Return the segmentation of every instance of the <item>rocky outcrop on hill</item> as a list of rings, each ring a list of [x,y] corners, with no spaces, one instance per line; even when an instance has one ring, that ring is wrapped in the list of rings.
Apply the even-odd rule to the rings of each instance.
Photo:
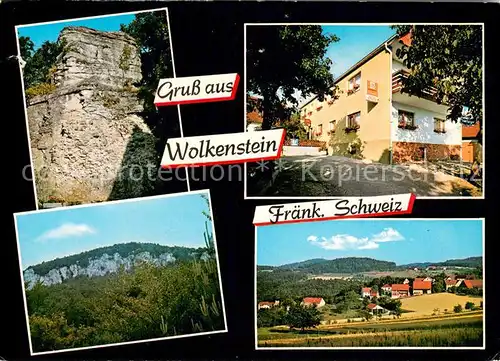
[[[135,85],[141,80],[141,63],[137,45],[132,37],[122,32],[104,32],[82,27],[65,27],[60,34],[60,40],[65,42],[65,51],[59,56],[51,74],[51,80],[54,90],[49,94],[28,98],[27,111],[33,165],[38,199],[43,202],[51,198],[67,203],[85,203],[142,196],[152,194],[159,158],[155,146],[156,139],[140,114],[144,109]]]

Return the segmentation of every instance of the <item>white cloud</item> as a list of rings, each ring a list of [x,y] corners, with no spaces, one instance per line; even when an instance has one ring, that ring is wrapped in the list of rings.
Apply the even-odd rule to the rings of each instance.
[[[38,241],[44,241],[52,239],[58,239],[70,237],[76,237],[81,236],[87,234],[92,234],[97,232],[93,228],[85,224],[79,224],[67,223],[55,228],[47,231],[37,238]]]
[[[313,245],[318,246],[326,250],[367,250],[380,248],[380,243],[392,242],[404,240],[404,237],[396,230],[392,228],[386,228],[379,233],[375,234],[370,237],[358,238],[358,237],[346,234],[341,234],[335,235],[329,238],[323,237],[320,238],[313,235],[310,236],[306,239]]]

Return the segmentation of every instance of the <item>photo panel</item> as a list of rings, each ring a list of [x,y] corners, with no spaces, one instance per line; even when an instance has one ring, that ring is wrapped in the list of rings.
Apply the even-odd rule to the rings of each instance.
[[[25,115],[28,132],[33,180],[38,209],[93,203],[189,191],[189,184],[184,172],[172,172],[159,167],[166,139],[183,136],[179,107],[155,108],[154,95],[160,78],[175,77],[175,71],[167,8],[149,10],[16,26],[16,31],[25,105]]]
[[[286,128],[287,138],[279,162],[248,163],[245,181],[245,198],[256,199],[280,198],[285,199],[329,198],[339,196],[377,196],[412,192],[420,199],[484,198],[484,42],[483,23],[380,23],[245,23],[245,125],[246,131],[258,131],[276,128]]]
[[[19,259],[31,355],[45,354],[163,340],[227,332],[226,316],[209,190],[198,191],[109,202],[93,205],[81,205],[18,213],[14,215],[18,245]]]
[[[256,349],[275,349],[284,350],[317,349],[328,350],[347,349],[485,349],[484,230],[484,219],[429,219],[363,218],[286,224],[256,227],[255,314],[255,335]]]

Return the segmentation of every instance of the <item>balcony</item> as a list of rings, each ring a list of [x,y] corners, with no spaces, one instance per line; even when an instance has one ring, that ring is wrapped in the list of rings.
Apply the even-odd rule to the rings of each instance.
[[[403,87],[403,83],[408,77],[410,72],[402,70],[398,70],[393,74],[392,79],[392,94],[396,93],[401,92],[401,91]],[[435,100],[436,90],[434,87],[428,87],[427,89],[423,91],[424,95],[425,95],[424,98],[434,101]]]
[[[402,70],[397,70],[392,77],[392,98],[393,102],[409,105],[414,107],[428,110],[440,114],[447,114],[447,106],[444,104],[438,104],[436,101],[436,88],[430,87],[423,92],[424,93],[422,97],[412,96],[401,92],[404,81],[408,78],[409,72]]]

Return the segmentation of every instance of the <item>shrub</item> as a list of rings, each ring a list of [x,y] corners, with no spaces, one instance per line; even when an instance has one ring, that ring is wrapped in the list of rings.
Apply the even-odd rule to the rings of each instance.
[[[26,96],[29,100],[30,99],[37,96],[47,95],[50,94],[56,90],[56,86],[54,84],[46,83],[40,83],[35,85],[34,85],[27,89],[26,90]]]
[[[455,305],[453,309],[455,313],[459,313],[462,312],[462,306],[460,305]]]

